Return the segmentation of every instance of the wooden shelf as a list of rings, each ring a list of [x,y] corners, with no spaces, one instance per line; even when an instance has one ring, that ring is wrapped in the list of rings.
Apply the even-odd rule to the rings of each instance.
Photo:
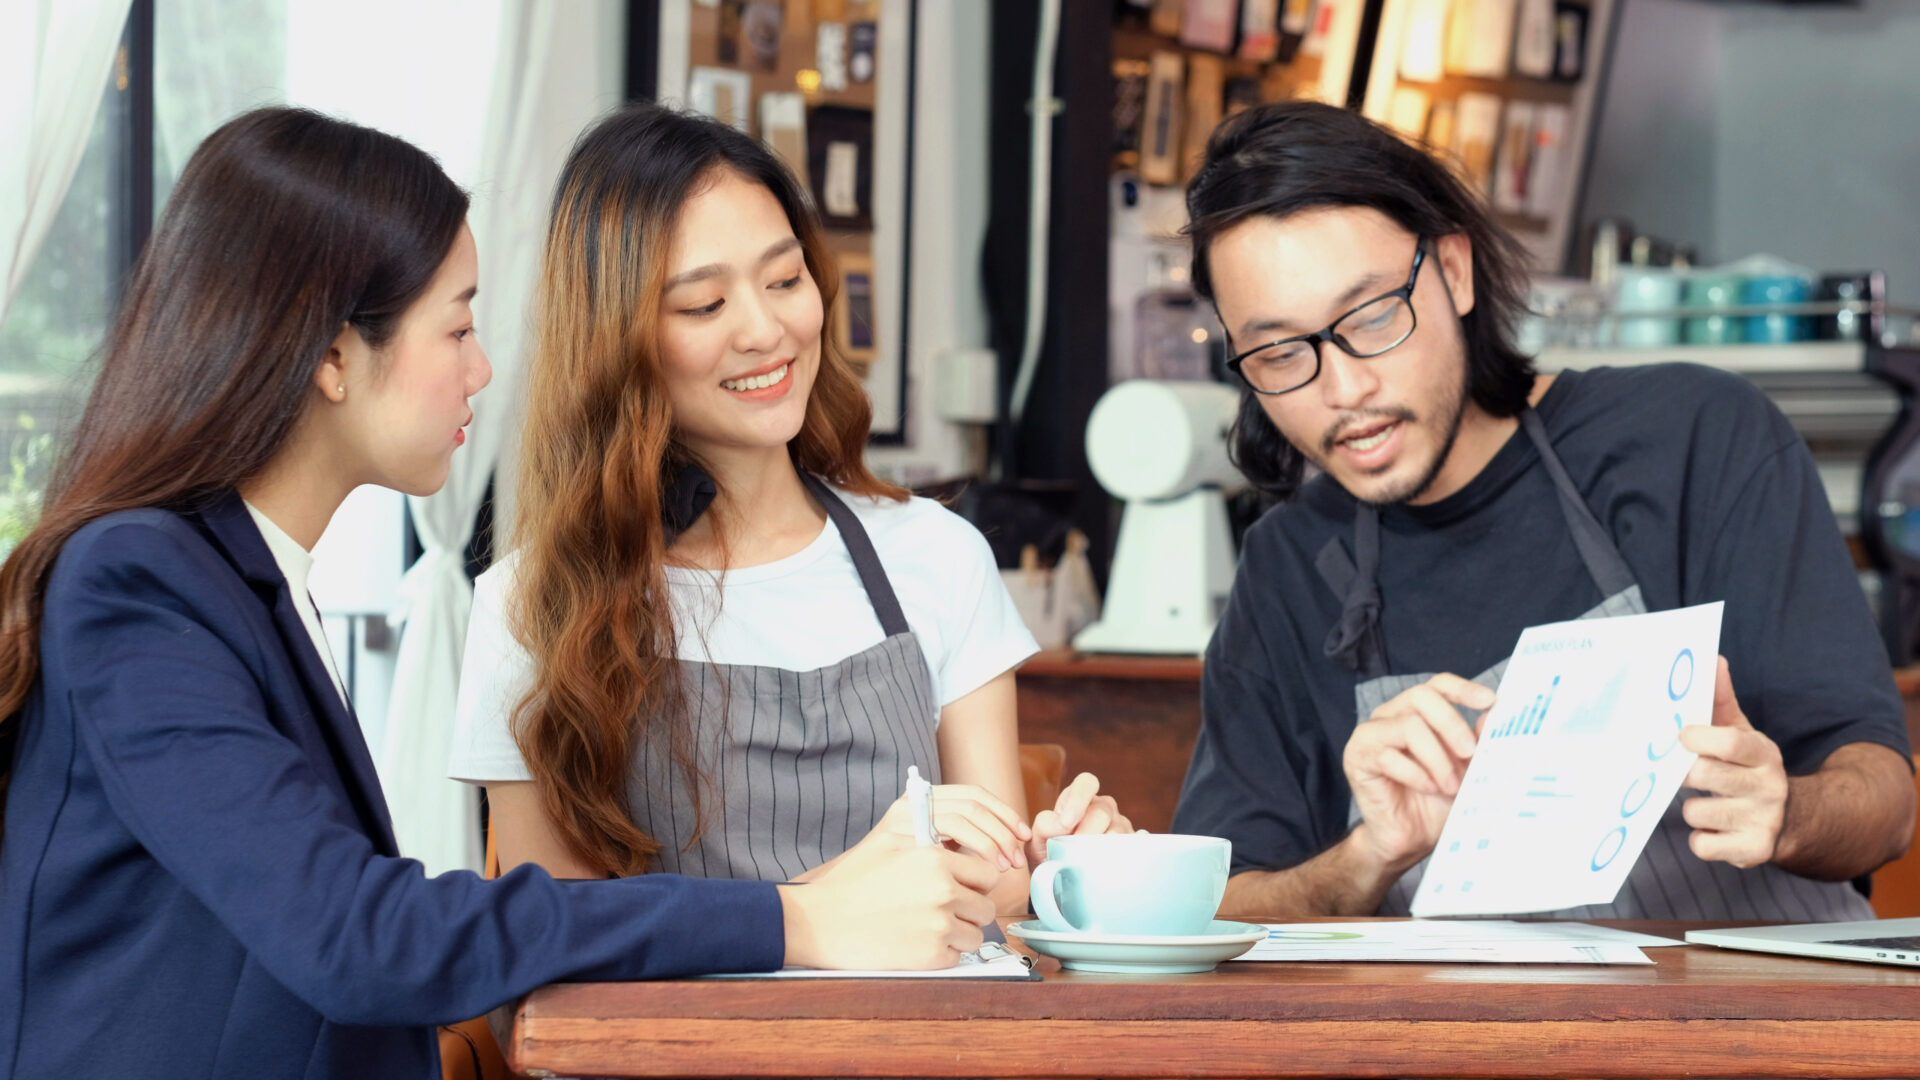
[[[1450,73],[1436,81],[1428,82],[1398,77],[1397,84],[1427,92],[1434,101],[1455,100],[1463,93],[1476,92],[1488,93],[1506,100],[1573,105],[1578,83],[1534,78],[1517,74],[1496,78],[1488,78]]]

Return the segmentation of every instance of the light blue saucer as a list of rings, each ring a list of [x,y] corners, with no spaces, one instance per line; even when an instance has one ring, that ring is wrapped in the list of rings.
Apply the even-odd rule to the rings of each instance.
[[[1080,971],[1137,974],[1197,973],[1211,971],[1217,964],[1243,954],[1268,935],[1268,927],[1253,924],[1214,920],[1206,934],[1187,936],[1150,936],[1048,931],[1036,920],[1012,924],[1005,929],[1038,953],[1058,959],[1064,969]]]

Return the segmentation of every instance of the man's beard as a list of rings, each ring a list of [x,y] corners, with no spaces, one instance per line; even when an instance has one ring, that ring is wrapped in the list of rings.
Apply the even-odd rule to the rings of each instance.
[[[1430,489],[1448,460],[1462,425],[1468,395],[1466,375],[1464,371],[1455,395],[1436,418],[1440,420],[1439,430],[1444,432],[1438,451],[1415,481],[1365,497],[1350,491],[1359,500],[1375,507],[1398,505],[1420,497]],[[1321,470],[1339,478],[1328,466],[1335,450],[1337,432],[1352,425],[1344,421],[1330,428],[1321,445],[1322,456],[1312,463]],[[1357,415],[1391,417],[1404,424],[1417,423],[1415,414],[1404,408],[1387,408],[1366,411]]]

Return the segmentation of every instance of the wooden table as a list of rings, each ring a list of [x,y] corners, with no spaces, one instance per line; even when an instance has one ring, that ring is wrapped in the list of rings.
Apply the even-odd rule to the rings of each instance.
[[[1892,1077],[1920,1075],[1920,969],[1790,958],[1689,947],[1648,950],[1651,967],[1228,963],[1212,974],[1149,977],[1066,973],[1042,960],[1043,982],[836,981],[561,984],[529,995],[517,1010],[508,1057],[518,1071],[561,1076],[974,1077],[1244,1077],[1277,1076],[1436,1077]],[[1626,928],[1679,938],[1689,923],[1615,923]]]

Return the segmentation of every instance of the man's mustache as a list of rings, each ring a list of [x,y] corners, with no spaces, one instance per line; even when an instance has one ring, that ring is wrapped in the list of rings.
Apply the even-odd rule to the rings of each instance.
[[[1323,454],[1330,455],[1338,443],[1353,429],[1370,424],[1381,419],[1411,423],[1416,420],[1415,414],[1403,407],[1375,408],[1345,414],[1329,427],[1322,441]]]

